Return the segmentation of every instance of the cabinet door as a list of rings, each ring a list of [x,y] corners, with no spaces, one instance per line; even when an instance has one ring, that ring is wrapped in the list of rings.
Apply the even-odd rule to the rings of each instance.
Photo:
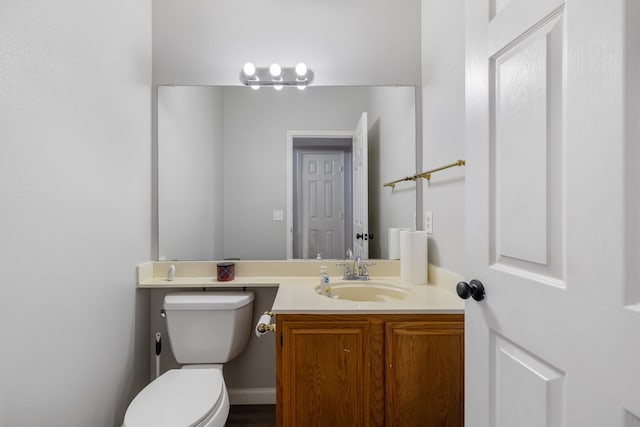
[[[285,427],[327,426],[336,427],[352,427],[365,425],[365,417],[368,376],[367,367],[366,345],[369,325],[367,321],[289,321],[283,320],[280,330],[282,340],[279,374],[281,398],[278,403],[281,407],[281,425]]]
[[[447,427],[461,427],[463,423],[463,413],[464,325],[461,317],[461,321],[445,322],[436,321],[404,322],[386,322],[386,416],[387,426],[410,427],[414,426]]]

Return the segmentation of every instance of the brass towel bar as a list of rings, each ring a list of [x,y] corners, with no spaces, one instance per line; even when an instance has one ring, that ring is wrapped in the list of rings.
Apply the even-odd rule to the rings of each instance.
[[[414,181],[418,179],[418,178],[422,178],[430,180],[432,174],[439,171],[450,168],[464,166],[465,164],[465,160],[457,160],[456,162],[440,167],[423,172],[416,174],[412,176],[408,176],[394,181],[389,182],[384,184],[385,187],[390,187],[393,189],[397,183],[405,181]]]

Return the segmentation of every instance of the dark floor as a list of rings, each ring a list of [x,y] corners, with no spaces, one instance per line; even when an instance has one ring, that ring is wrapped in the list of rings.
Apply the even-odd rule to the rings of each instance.
[[[275,427],[275,405],[231,405],[229,414],[225,427]]]

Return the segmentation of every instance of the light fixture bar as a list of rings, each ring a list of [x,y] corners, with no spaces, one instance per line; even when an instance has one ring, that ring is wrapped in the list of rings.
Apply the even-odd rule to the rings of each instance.
[[[296,67],[280,67],[280,74],[276,77],[273,76],[270,70],[271,67],[250,67],[244,66],[239,75],[240,80],[244,85],[252,87],[259,86],[288,86],[305,87],[310,85],[314,79],[314,74],[312,70],[305,66],[304,68],[306,72],[301,76],[296,72]],[[246,72],[247,68],[250,71],[254,71],[252,75]],[[302,67],[298,67],[299,72]]]

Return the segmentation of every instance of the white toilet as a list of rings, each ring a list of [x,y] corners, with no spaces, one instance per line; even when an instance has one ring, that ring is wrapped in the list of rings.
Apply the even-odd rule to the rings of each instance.
[[[251,332],[254,292],[213,292],[186,292],[166,294],[163,306],[165,312],[170,345],[176,360],[183,368],[169,370],[144,388],[133,400],[126,411],[123,427],[224,427],[229,411],[229,399],[222,371],[222,364],[236,357],[245,347]]]

